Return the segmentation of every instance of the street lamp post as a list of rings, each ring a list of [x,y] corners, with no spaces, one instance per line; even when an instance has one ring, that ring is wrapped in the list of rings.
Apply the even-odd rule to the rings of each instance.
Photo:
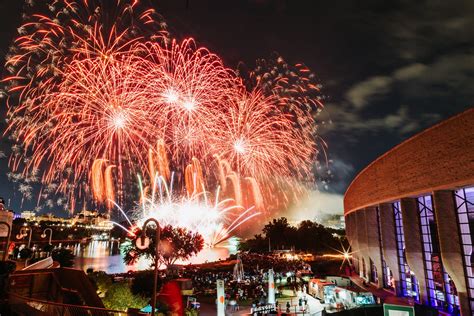
[[[53,232],[51,228],[46,228],[43,232],[41,236],[41,238],[45,238],[46,236],[46,231],[50,230],[49,231],[50,233],[49,236],[49,243],[51,246],[52,238],[52,234]]]
[[[160,233],[160,229],[159,222],[153,218],[149,218],[143,223],[141,237],[136,240],[136,244],[137,248],[143,250],[149,247],[150,243],[150,239],[146,235],[146,228],[149,223],[152,222],[156,225],[156,242],[155,257],[154,280],[153,287],[152,306],[152,310],[151,315],[153,316],[155,315],[156,299],[157,288],[158,272],[159,253]]]
[[[7,241],[4,253],[3,254],[3,261],[7,260],[6,259],[6,254],[7,256],[10,241],[11,233],[11,227],[9,223],[2,221],[0,221],[0,225],[4,225],[7,226]]]
[[[30,249],[31,240],[32,236],[32,228],[30,227],[22,227],[20,230],[19,234],[15,235],[17,239],[21,239],[27,236],[28,235],[27,231],[29,231],[29,237],[28,241],[27,248]],[[30,258],[27,258],[25,261],[25,268],[28,264],[28,262]]]
[[[27,246],[28,250],[30,247],[32,235],[32,229],[28,227],[22,227],[20,230],[19,234],[16,235],[17,240],[18,239],[21,239],[27,236],[28,235],[27,231],[29,231],[29,237]]]

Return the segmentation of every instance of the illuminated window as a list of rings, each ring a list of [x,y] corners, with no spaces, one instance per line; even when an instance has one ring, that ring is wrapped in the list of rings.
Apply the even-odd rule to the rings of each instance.
[[[414,297],[418,302],[419,298],[418,286],[415,275],[411,273],[410,269],[406,261],[405,248],[405,239],[403,229],[402,212],[401,214],[400,202],[396,202],[392,204],[394,213],[395,223],[396,236],[397,248],[397,257],[399,265],[400,279],[400,295],[403,296]]]
[[[378,275],[376,266],[374,262],[370,258],[370,268],[371,266],[370,275],[370,282],[377,283],[378,283]]]
[[[474,265],[471,259],[473,251],[474,227],[474,187],[457,190],[454,193],[458,218],[458,222],[460,233],[460,238],[463,252],[465,272],[467,281],[468,295],[470,301],[471,311],[474,311],[474,270],[473,272]]]
[[[458,301],[454,284],[449,276],[444,270],[442,263],[439,247],[439,239],[437,233],[437,228],[433,210],[432,200],[432,196],[422,196],[417,199],[418,208],[420,215],[420,222],[421,236],[423,247],[423,253],[425,269],[426,284],[429,302],[431,306],[444,309],[452,312],[457,301]]]

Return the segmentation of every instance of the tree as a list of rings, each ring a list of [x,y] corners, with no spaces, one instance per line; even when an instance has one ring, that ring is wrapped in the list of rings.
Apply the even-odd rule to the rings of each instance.
[[[72,250],[64,248],[59,248],[53,250],[51,255],[53,260],[59,262],[60,266],[63,267],[72,267],[74,263],[74,260],[75,256],[72,251]]]
[[[267,251],[269,242],[268,243],[268,238],[264,238],[261,234],[257,234],[252,238],[246,240],[239,243],[239,250],[242,251],[247,251],[256,252]]]
[[[125,311],[129,308],[141,308],[145,307],[148,303],[148,299],[142,296],[138,295],[134,295],[131,291],[127,283],[119,282],[111,285],[106,292],[104,297],[102,300],[106,308]]]
[[[248,239],[239,245],[239,249],[243,251],[259,252],[268,250],[269,238],[273,249],[279,249],[285,247],[293,246],[296,250],[309,251],[313,253],[339,253],[343,248],[347,249],[349,246],[344,230],[329,228],[315,222],[308,220],[303,221],[296,227],[290,225],[285,217],[274,219],[265,226],[263,230],[265,237],[260,234],[254,236],[254,238]]]
[[[282,217],[277,219],[274,219],[266,225],[264,226],[263,231],[267,239],[270,238],[270,243],[273,249],[289,248],[290,246],[294,246],[296,234],[296,228],[290,225],[286,217]]]
[[[197,254],[203,249],[204,243],[204,239],[199,233],[190,231],[184,228],[174,227],[168,225],[162,228],[160,236],[160,244],[159,263],[168,267],[173,264],[178,260],[187,260],[192,256]],[[146,234],[150,239],[150,243],[149,247],[143,250],[136,247],[136,240],[141,237],[141,231],[137,230],[135,237],[133,237],[130,244],[125,247],[125,253],[124,262],[128,265],[133,264],[141,257],[145,257],[151,259],[154,261],[156,253],[155,228],[151,227],[147,227]]]

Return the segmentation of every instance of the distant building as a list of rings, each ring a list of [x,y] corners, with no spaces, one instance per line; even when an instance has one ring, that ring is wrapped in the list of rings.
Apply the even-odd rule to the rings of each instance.
[[[50,213],[47,214],[39,215],[34,218],[35,221],[40,222],[45,222],[64,223],[69,223],[70,221],[70,219],[59,217],[56,216]]]
[[[417,302],[457,315],[460,309],[462,315],[474,315],[474,107],[420,133],[400,144],[377,159],[357,175],[344,195],[344,208],[347,236],[352,248],[355,267],[361,277],[379,287],[391,290],[398,296],[412,298]]]
[[[22,218],[29,221],[32,220],[34,220],[36,217],[36,213],[32,211],[22,211],[21,214],[21,218]]]
[[[110,221],[110,216],[107,214],[102,214],[97,211],[84,210],[77,214],[76,214],[71,218],[66,218],[58,217],[50,213],[48,214],[37,215],[35,212],[29,211],[25,211],[21,212],[21,218],[22,218],[30,222],[46,222],[55,223],[51,225],[73,226],[77,225],[82,226],[86,226],[90,228],[102,230],[108,230],[112,229],[113,225]]]
[[[87,225],[100,226],[104,226],[105,223],[109,223],[110,221],[110,216],[107,214],[102,214],[97,211],[94,211],[84,210],[79,213],[75,215],[74,216],[71,220],[71,224],[73,225],[80,224]]]

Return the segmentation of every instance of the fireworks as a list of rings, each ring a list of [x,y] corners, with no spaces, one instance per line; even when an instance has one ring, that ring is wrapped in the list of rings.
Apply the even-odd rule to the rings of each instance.
[[[226,238],[235,228],[260,212],[265,212],[279,194],[288,201],[296,191],[298,181],[311,179],[311,169],[316,153],[314,112],[320,109],[321,101],[313,95],[320,91],[303,65],[296,66],[298,71],[271,76],[252,73],[251,78],[257,78],[250,89],[247,79],[246,86],[235,72],[225,67],[220,57],[195,44],[194,39],[170,40],[160,17],[153,10],[141,7],[138,2],[117,1],[113,3],[97,1],[80,1],[72,2],[56,0],[51,3],[49,15],[32,15],[22,27],[6,65],[13,74],[5,80],[9,97],[9,131],[20,146],[10,160],[12,168],[28,175],[39,170],[42,183],[47,187],[57,183],[54,190],[69,194],[72,203],[80,193],[83,198],[91,194],[97,203],[106,205],[108,209],[123,196],[124,186],[135,174],[143,174],[146,187],[142,189],[141,203],[143,210],[137,221],[152,216],[166,224],[176,225],[201,232],[210,246]],[[156,195],[156,190],[176,192],[163,195]],[[282,193],[282,188],[292,187],[292,194]],[[278,72],[286,67],[284,63],[277,62]],[[29,188],[22,188],[25,194],[31,195]],[[168,190],[167,181],[176,188]],[[172,171],[179,175],[174,182]]]
[[[300,63],[293,65],[288,64],[283,57],[274,52],[268,59],[258,59],[255,68],[249,71],[245,69],[245,65],[241,63],[239,66],[239,74],[243,79],[244,83],[248,90],[256,89],[260,89],[264,95],[276,97],[278,109],[289,117],[295,129],[302,133],[303,139],[307,141],[306,146],[313,147],[316,139],[320,145],[318,148],[324,151],[326,144],[318,135],[318,126],[326,123],[323,121],[317,123],[317,117],[324,107],[323,104],[324,97],[321,93],[322,84],[317,80],[316,75],[305,65]],[[312,152],[315,155],[319,152]]]
[[[232,232],[243,224],[261,213],[255,211],[253,207],[246,209],[240,205],[236,205],[232,199],[226,199],[220,200],[218,188],[212,201],[209,192],[204,191],[183,197],[176,197],[173,191],[168,186],[163,177],[157,177],[152,192],[147,194],[145,190],[140,191],[142,196],[140,205],[133,213],[130,217],[133,219],[136,226],[141,227],[146,220],[150,218],[154,218],[158,220],[162,226],[168,226],[185,228],[191,231],[198,232],[203,236],[205,243],[208,247],[213,247],[226,240],[231,236]],[[129,233],[133,233],[133,228],[129,229],[117,224]],[[130,225],[134,226],[123,210],[121,210],[128,220]],[[175,178],[172,175],[171,182]]]
[[[181,42],[172,41],[170,45],[162,45],[155,43],[148,43],[137,46],[137,52],[143,57],[141,61],[142,66],[150,76],[150,98],[156,104],[155,108],[161,113],[156,125],[164,127],[165,133],[161,136],[169,149],[169,151],[174,168],[184,168],[195,156],[203,162],[212,155],[210,137],[220,125],[217,119],[225,110],[226,100],[235,93],[238,82],[233,72],[225,67],[220,58],[206,49],[197,47],[193,39],[187,39]]]
[[[260,182],[276,175],[281,176],[295,177],[300,172],[308,172],[305,168],[306,161],[310,161],[315,147],[305,147],[305,140],[299,132],[293,128],[291,120],[278,109],[275,97],[264,97],[260,91],[253,91],[249,93],[243,91],[233,100],[228,105],[225,112],[221,117],[220,127],[216,132],[212,144],[215,152],[228,161],[233,169],[237,171],[239,175],[256,177]]]
[[[133,140],[132,147],[125,149],[132,134],[134,138],[139,134],[138,127],[151,128],[140,123],[139,100],[133,104],[123,103],[132,100],[137,96],[134,92],[138,87],[134,85],[129,69],[131,60],[129,52],[139,40],[167,41],[166,24],[153,9],[142,6],[140,2],[85,0],[72,1],[56,0],[48,3],[40,3],[33,9],[44,13],[24,14],[24,22],[18,29],[19,35],[10,49],[5,66],[11,75],[3,80],[8,98],[9,111],[7,116],[12,140],[20,145],[11,158],[10,165],[14,172],[20,171],[24,177],[38,169],[42,170],[41,182],[45,185],[58,183],[56,192],[67,193],[70,203],[88,191],[88,177],[93,161],[104,158],[117,166],[117,178],[121,181],[124,169],[123,160],[127,160],[141,148],[135,146],[136,142],[142,140],[141,135]],[[126,161],[125,167],[144,166]],[[102,139],[95,139],[99,135],[103,135]]]

